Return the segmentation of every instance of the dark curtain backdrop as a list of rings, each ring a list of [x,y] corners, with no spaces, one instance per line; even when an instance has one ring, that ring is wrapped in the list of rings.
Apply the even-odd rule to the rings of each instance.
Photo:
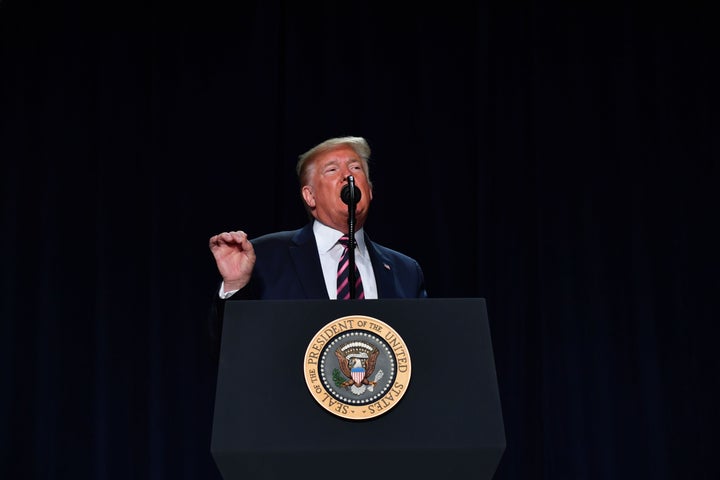
[[[508,443],[496,479],[718,479],[718,329],[720,117],[717,18],[700,6],[599,2],[477,2],[399,5],[358,2],[242,2],[232,7],[213,2],[71,3],[46,8],[7,0],[0,3],[0,250],[2,254],[0,302],[0,478],[9,479],[218,479],[210,448],[215,372],[207,347],[206,316],[219,278],[206,242],[213,233],[242,228],[252,236],[302,226],[306,220],[293,168],[298,154],[329,136],[364,135],[371,143],[375,197],[367,229],[376,241],[406,252],[422,263],[432,297],[486,297]]]

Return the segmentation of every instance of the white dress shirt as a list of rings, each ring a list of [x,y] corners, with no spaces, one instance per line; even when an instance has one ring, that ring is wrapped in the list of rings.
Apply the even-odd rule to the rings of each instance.
[[[333,229],[316,220],[313,225],[313,229],[318,249],[319,256],[328,293],[330,299],[337,299],[337,270],[344,248],[338,241],[344,234],[343,232]],[[355,231],[355,237],[357,244],[355,251],[355,263],[358,269],[362,282],[365,299],[378,299],[377,287],[370,257],[364,240],[363,229]]]

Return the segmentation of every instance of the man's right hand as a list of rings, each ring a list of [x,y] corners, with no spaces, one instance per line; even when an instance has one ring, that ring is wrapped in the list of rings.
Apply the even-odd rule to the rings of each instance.
[[[254,249],[245,232],[241,231],[233,231],[231,232],[225,232],[212,236],[209,241],[209,247],[215,259],[218,270],[223,279],[225,291],[239,290],[249,283],[256,260]]]

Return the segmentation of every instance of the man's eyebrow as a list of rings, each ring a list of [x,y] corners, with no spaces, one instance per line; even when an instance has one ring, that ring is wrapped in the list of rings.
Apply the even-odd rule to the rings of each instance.
[[[326,168],[326,167],[335,165],[336,166],[342,163],[349,164],[355,163],[362,164],[362,158],[352,158],[343,160],[336,158],[331,158],[321,163],[321,168]]]

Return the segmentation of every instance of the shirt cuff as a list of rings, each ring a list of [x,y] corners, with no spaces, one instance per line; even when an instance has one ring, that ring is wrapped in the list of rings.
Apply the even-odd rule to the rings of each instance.
[[[230,297],[239,290],[224,291],[224,282],[223,282],[219,290],[219,297],[222,299],[226,299]]]

